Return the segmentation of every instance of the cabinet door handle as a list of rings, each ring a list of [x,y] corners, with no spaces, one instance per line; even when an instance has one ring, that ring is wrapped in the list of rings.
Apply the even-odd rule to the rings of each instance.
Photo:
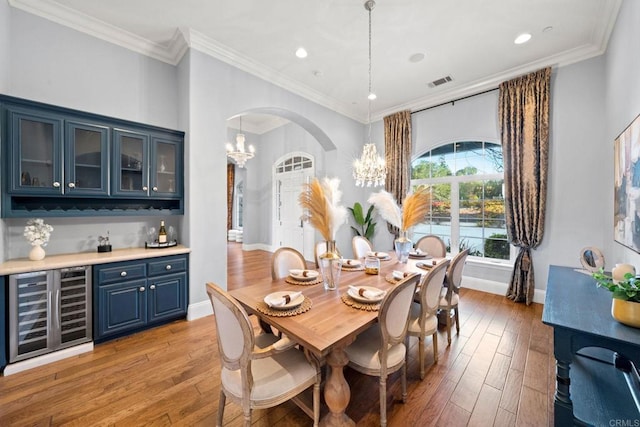
[[[150,289],[153,290],[157,287],[153,284],[151,286],[150,284]]]
[[[170,265],[166,265],[165,268],[167,270],[171,270],[172,266]]]
[[[121,277],[125,277],[127,276],[127,272],[125,271],[123,271],[120,273]]]
[[[144,292],[145,291],[145,287],[141,286],[139,289],[140,292]]]
[[[53,182],[53,187],[58,188],[60,187],[60,183],[56,181],[57,182]]]
[[[148,189],[148,187],[146,186],[144,186],[142,187],[143,191],[147,191]]]
[[[158,191],[158,187],[154,187],[156,186],[152,187],[152,189],[155,193],[156,192]]]
[[[70,182],[68,184],[69,189],[70,188],[75,188],[76,185],[74,184],[76,183]]]

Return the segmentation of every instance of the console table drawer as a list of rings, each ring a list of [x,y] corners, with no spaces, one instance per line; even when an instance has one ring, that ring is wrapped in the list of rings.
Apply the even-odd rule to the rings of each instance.
[[[148,262],[148,275],[150,276],[163,275],[169,273],[183,272],[187,270],[187,257],[181,255],[177,256],[165,257],[155,260]]]
[[[104,284],[125,280],[132,280],[146,277],[146,263],[142,262],[143,263],[128,263],[117,266],[116,267],[100,268],[98,274],[99,283]]]

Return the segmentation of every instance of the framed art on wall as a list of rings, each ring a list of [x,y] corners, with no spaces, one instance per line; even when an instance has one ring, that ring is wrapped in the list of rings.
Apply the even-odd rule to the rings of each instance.
[[[632,122],[614,141],[614,240],[640,253],[640,114]]]

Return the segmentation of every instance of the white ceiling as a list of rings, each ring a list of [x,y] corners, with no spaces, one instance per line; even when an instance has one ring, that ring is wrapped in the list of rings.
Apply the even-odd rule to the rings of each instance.
[[[8,0],[11,5],[170,63],[177,63],[188,46],[202,51],[357,120],[367,122],[368,16],[363,0],[108,0]],[[495,87],[502,81],[547,66],[562,66],[603,53],[618,12],[621,0],[378,0],[373,13],[373,91],[379,96],[371,105],[371,118],[375,120],[402,109],[416,110]],[[513,39],[522,32],[529,32],[534,36],[527,44],[515,45]],[[450,75],[453,81],[436,88],[429,87],[428,82]],[[294,51],[303,45],[310,54],[306,59],[295,58]],[[416,53],[423,53],[426,59],[414,63],[408,59]]]

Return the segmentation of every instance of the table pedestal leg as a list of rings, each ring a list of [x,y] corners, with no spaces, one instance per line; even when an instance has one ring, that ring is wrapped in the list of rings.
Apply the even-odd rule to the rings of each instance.
[[[330,411],[320,422],[320,426],[355,426],[355,423],[345,414],[345,410],[348,405],[350,398],[350,388],[344,377],[343,367],[347,365],[348,360],[343,347],[336,347],[327,355],[327,362],[331,369],[326,382],[324,391],[325,401]]]

